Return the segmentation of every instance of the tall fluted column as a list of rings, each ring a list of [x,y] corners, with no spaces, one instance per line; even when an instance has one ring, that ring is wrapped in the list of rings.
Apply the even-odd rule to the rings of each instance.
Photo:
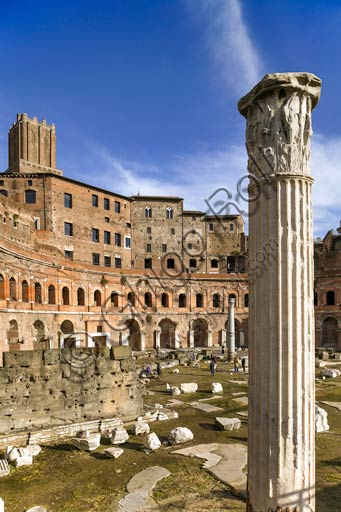
[[[228,300],[228,329],[227,333],[228,345],[228,361],[230,361],[234,358],[235,354],[235,321],[234,314],[235,298],[230,297]]]
[[[321,82],[316,76],[306,73],[280,73],[265,76],[239,103],[239,112],[247,118],[246,143],[249,158],[248,167],[250,175],[249,252],[249,278],[250,288],[249,325],[250,332],[249,365],[248,505],[248,512],[291,511],[307,512],[315,509],[314,332],[313,285],[313,247],[310,162],[311,112],[319,100]]]

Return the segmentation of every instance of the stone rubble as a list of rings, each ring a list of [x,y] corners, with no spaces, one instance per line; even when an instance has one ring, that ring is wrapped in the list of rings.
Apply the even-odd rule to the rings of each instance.
[[[154,451],[158,450],[161,446],[161,442],[158,437],[154,432],[149,433],[144,439],[144,446],[150,450]]]
[[[218,417],[215,419],[217,424],[220,428],[222,430],[228,430],[226,431],[236,430],[240,428],[241,426],[241,420],[237,418],[230,418]]]
[[[10,469],[8,463],[9,462],[5,459],[0,459],[0,477],[6,476],[10,474]]]
[[[192,431],[186,427],[177,427],[172,430],[171,431],[168,438],[169,443],[173,445],[176,444],[180,444],[185,443],[192,440],[194,437]]]
[[[137,421],[134,425],[134,434],[137,435],[142,435],[149,434],[150,432],[150,427],[148,423],[144,421]]]
[[[315,407],[315,427],[316,433],[325,432],[329,430],[329,426],[327,418],[328,414],[324,409],[320,407],[316,404]]]
[[[124,427],[116,427],[112,430],[111,437],[111,443],[114,444],[122,444],[129,440],[129,435],[127,431]]]
[[[321,373],[322,375],[323,376],[328,377],[335,378],[341,375],[341,374],[340,370],[329,368],[324,368]]]
[[[177,396],[177,395],[181,395],[181,392],[179,388],[175,386],[174,386],[172,387],[171,388],[171,394]]]
[[[47,512],[47,509],[45,507],[41,506],[35,506],[31,508],[26,511],[27,512]]]
[[[221,393],[223,392],[223,388],[221,384],[222,383],[214,382],[211,385],[211,389],[212,393]]]

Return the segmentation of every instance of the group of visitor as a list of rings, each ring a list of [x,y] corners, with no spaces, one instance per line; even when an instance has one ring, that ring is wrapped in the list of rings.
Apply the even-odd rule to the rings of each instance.
[[[239,372],[239,368],[242,367],[244,373],[246,370],[246,359],[244,355],[241,359],[236,354],[233,361],[234,365],[234,372]],[[216,374],[215,373],[217,369],[217,357],[214,355],[212,355],[210,363],[210,372],[212,376]]]

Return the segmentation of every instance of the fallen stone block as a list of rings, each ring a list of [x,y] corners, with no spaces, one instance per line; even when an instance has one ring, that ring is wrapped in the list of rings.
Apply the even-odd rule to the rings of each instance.
[[[325,366],[325,362],[321,361],[323,360],[317,359],[315,361],[315,367],[318,368],[324,368]]]
[[[8,463],[9,462],[5,459],[0,459],[0,477],[9,475],[10,473],[10,469]],[[1,511],[1,507],[0,509]]]
[[[134,434],[137,435],[142,435],[149,434],[150,432],[150,427],[148,423],[144,421],[137,421],[134,426]]]
[[[228,430],[226,431],[236,430],[240,428],[241,426],[241,420],[237,418],[229,418],[217,417],[216,419],[216,423],[217,423],[221,430]]]
[[[334,355],[334,359],[337,360],[341,360],[341,353],[335,353]]]
[[[321,374],[322,372],[322,376],[328,377],[335,378],[341,375],[341,373],[339,370],[330,368],[323,368]]]
[[[174,386],[172,387],[171,388],[171,394],[174,395],[180,395],[181,393],[180,389],[178,387]]]
[[[325,432],[329,430],[329,426],[327,418],[328,414],[324,409],[320,407],[316,404],[315,407],[315,429],[316,433]]]
[[[168,440],[170,444],[180,444],[185,443],[192,440],[194,437],[192,431],[186,427],[176,427],[171,431],[169,435]]]
[[[5,458],[11,462],[13,462],[19,457],[19,453],[17,448],[10,445],[6,448],[5,457]]]
[[[122,444],[126,442],[129,438],[129,435],[127,431],[124,427],[115,427],[112,432],[111,435],[111,443],[114,444]]]
[[[177,368],[176,367],[173,371],[173,374],[179,374],[180,372],[181,371]]]
[[[35,506],[31,508],[26,511],[27,512],[47,512],[47,509],[45,507],[41,506]]]
[[[104,450],[104,453],[110,458],[116,459],[121,456],[124,452],[125,451],[121,448],[117,447],[111,447],[113,448],[108,448]]]
[[[154,451],[158,450],[161,446],[161,442],[157,435],[153,432],[149,433],[144,439],[144,446],[149,449],[153,451]]]
[[[211,389],[212,393],[221,393],[223,392],[223,388],[221,384],[222,383],[214,382],[211,385]]]
[[[33,445],[28,445],[27,444],[26,449],[31,456],[34,457],[38,455],[41,451],[41,447],[38,445],[31,444]]]
[[[74,446],[81,450],[86,451],[92,451],[97,449],[100,445],[101,434],[99,433],[94,433],[96,434],[92,434],[85,437],[77,437],[72,439],[71,441]]]
[[[188,393],[194,393],[197,391],[198,387],[199,386],[195,383],[183,383],[181,384],[180,385],[180,389],[181,393],[185,394]]]
[[[14,464],[15,462],[16,467],[19,467],[27,465],[32,465],[33,461],[33,458],[28,452],[25,448],[18,448],[19,456],[15,459]]]

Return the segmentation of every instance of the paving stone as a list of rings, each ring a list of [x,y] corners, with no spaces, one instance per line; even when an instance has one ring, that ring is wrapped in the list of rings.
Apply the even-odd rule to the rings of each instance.
[[[47,509],[45,507],[41,506],[35,506],[31,508],[26,511],[27,512],[47,512]]]
[[[242,397],[237,397],[233,399],[234,401],[239,402],[239,403],[244,405],[248,405],[248,397],[246,396],[240,396]]]
[[[153,466],[145,469],[133,476],[127,484],[127,488],[128,492],[144,491],[148,493],[152,491],[155,486],[157,482],[170,475],[170,472],[166,469],[162,467],[158,466]]]
[[[247,460],[247,447],[238,443],[230,444],[211,443],[207,444],[198,445],[174,451],[172,453],[188,456],[194,456],[206,460],[202,468],[206,469],[221,481],[232,487],[235,491],[245,493],[246,491],[246,473],[243,471],[246,466]]]
[[[198,401],[192,402],[191,402],[188,404],[195,408],[208,413],[215,412],[219,412],[224,410],[223,408],[215,406],[210,404],[204,403]]]
[[[321,403],[337,409],[337,410],[341,411],[341,402],[322,401]]]
[[[104,453],[109,457],[115,459],[119,458],[124,452],[124,451],[122,448],[118,447],[111,447],[113,448],[108,448],[104,450]]]

